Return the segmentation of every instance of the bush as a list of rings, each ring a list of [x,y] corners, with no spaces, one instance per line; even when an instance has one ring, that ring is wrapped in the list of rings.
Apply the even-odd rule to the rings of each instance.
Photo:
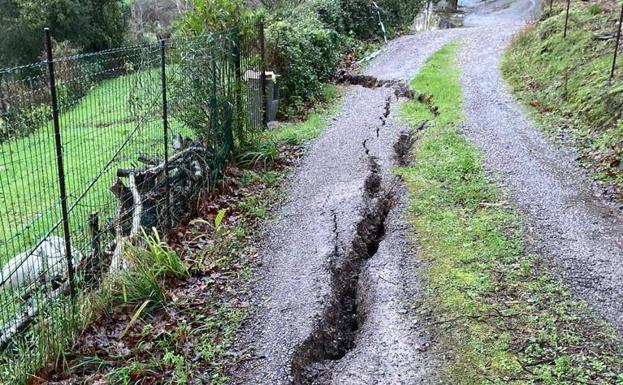
[[[232,150],[246,141],[248,124],[240,113],[243,109],[238,94],[242,85],[236,83],[234,71],[234,46],[238,43],[249,41],[257,42],[257,19],[255,14],[245,8],[243,0],[196,0],[192,11],[188,12],[177,24],[177,35],[182,39],[176,40],[175,71],[185,76],[172,76],[172,96],[175,117],[196,133],[198,139],[211,150],[214,156],[213,170],[221,170],[228,159]],[[243,60],[259,61],[259,58],[243,56]]]
[[[193,0],[194,8],[191,12],[187,12],[177,25],[179,31],[183,34],[189,36],[200,36],[206,34],[211,34],[234,30],[245,24],[244,21],[249,15],[242,0]]]
[[[408,27],[424,4],[424,0],[377,0],[378,11],[371,0],[341,0],[343,10],[345,19],[345,25],[346,31],[359,39],[366,40],[382,37],[382,31],[379,24],[379,19],[378,12],[380,12],[383,23],[390,37],[398,34]]]
[[[14,139],[24,137],[29,135],[39,128],[43,126],[51,114],[51,110],[49,105],[43,104],[38,105],[28,105],[12,109],[6,112],[0,114],[0,143]]]
[[[299,115],[304,109],[306,104],[316,99],[321,93],[323,83],[330,81],[333,77],[345,50],[345,37],[339,33],[343,28],[343,14],[338,0],[314,0],[299,7],[284,19],[276,21],[269,25],[266,32],[267,43],[267,56],[270,60],[269,68],[282,76],[280,86],[282,101],[282,113],[288,116]]]
[[[344,54],[356,40],[373,40],[382,36],[382,30],[379,25],[379,14],[390,36],[394,35],[403,30],[409,25],[421,7],[423,0],[379,0],[375,3],[371,0],[318,0],[300,1],[266,0],[262,2],[269,12],[259,11],[271,15],[272,19],[266,22],[266,42],[268,69],[280,74],[281,113],[287,117],[299,115],[309,103],[318,98],[323,84],[333,78]],[[244,7],[242,0],[196,0],[194,11],[190,12],[178,26],[182,34],[195,36],[207,33],[216,33],[235,29],[242,25],[254,25],[248,22],[254,14]],[[191,124],[197,126],[205,126],[208,119]]]
[[[343,8],[345,20],[344,22],[346,31],[350,34],[362,40],[368,40],[377,37],[381,31],[378,22],[378,17],[372,6],[371,1],[367,0],[340,0]]]
[[[272,14],[280,15],[278,19],[270,24],[267,31],[267,40],[269,68],[282,75],[280,87],[282,99],[282,113],[288,116],[296,115],[302,112],[307,104],[317,98],[322,88],[322,84],[332,79],[343,55],[356,40],[373,40],[382,36],[378,13],[381,12],[381,18],[391,37],[409,26],[424,1],[378,0],[379,11],[371,0],[312,0],[295,7],[290,6],[284,9],[271,10]]]

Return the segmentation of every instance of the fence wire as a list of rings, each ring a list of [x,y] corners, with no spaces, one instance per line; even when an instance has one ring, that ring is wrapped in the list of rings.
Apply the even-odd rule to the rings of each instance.
[[[0,378],[1,382],[19,381],[42,365],[57,348],[69,340],[76,325],[78,305],[68,289],[75,286],[79,296],[97,283],[110,267],[116,241],[132,229],[132,214],[138,204],[143,208],[140,225],[165,230],[191,212],[199,190],[213,186],[226,165],[234,148],[262,127],[264,111],[261,88],[263,69],[259,24],[243,34],[235,31],[190,38],[178,38],[150,44],[58,58],[15,68],[0,69],[0,348]],[[53,65],[57,106],[53,106],[50,64]],[[151,178],[145,170],[158,168],[165,176]],[[136,183],[140,192],[140,205],[132,194],[131,183]],[[189,158],[191,166],[207,172],[195,174],[184,161]],[[65,214],[61,198],[61,185],[65,190]],[[58,131],[54,126],[55,108],[58,113]]]

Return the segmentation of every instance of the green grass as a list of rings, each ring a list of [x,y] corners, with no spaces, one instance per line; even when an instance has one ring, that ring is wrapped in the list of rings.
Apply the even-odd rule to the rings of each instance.
[[[623,384],[623,354],[621,342],[614,329],[596,317],[586,304],[574,299],[537,256],[528,254],[524,247],[522,227],[516,214],[505,202],[503,194],[487,177],[481,154],[465,140],[459,129],[463,118],[461,112],[462,97],[456,53],[457,45],[451,44],[435,54],[411,84],[418,93],[430,96],[432,105],[438,108],[439,115],[434,118],[426,106],[414,101],[405,104],[402,112],[405,119],[413,124],[425,120],[434,119],[420,135],[413,151],[414,165],[397,169],[410,191],[409,215],[420,258],[425,261],[424,280],[428,289],[420,306],[432,315],[431,328],[440,338],[450,360],[446,374],[450,383],[458,385],[487,384],[549,384],[553,385],[592,384]]]
[[[115,346],[127,346],[130,351],[122,355],[115,347],[101,351],[81,350],[81,341],[71,349],[66,348],[76,327],[63,333],[54,347],[44,346],[48,365],[57,366],[58,372],[89,384],[99,377],[111,385],[123,385],[154,381],[173,384],[199,383],[224,384],[229,382],[228,372],[238,357],[230,352],[236,334],[248,314],[248,307],[235,305],[246,297],[238,292],[240,285],[251,280],[251,263],[261,222],[270,217],[270,208],[284,198],[280,182],[289,168],[272,163],[259,162],[241,170],[236,186],[239,190],[231,196],[219,197],[213,203],[225,206],[217,212],[224,213],[225,221],[218,215],[201,220],[192,221],[183,237],[193,245],[197,242],[204,246],[190,251],[183,261],[156,236],[148,238],[147,249],[129,247],[126,252],[132,268],[106,280],[101,290],[80,300],[82,317],[77,322],[87,326],[82,335],[89,335],[88,325],[117,330],[125,324],[126,336],[117,338]],[[320,134],[337,108],[339,93],[333,86],[327,86],[326,106],[332,102],[332,108],[320,106],[304,121],[286,125],[255,139],[261,142],[269,141],[277,147],[294,143],[299,144]],[[16,352],[11,363],[0,362],[1,378],[19,383],[36,367],[40,367],[47,362],[29,360],[26,347]],[[34,335],[44,335],[39,330]],[[300,127],[303,132],[292,128]]]
[[[137,155],[161,156],[164,152],[162,144],[162,123],[160,117],[159,72],[150,70],[103,81],[73,106],[66,107],[60,117],[63,145],[66,183],[68,192],[68,204],[71,208],[80,198],[79,205],[70,213],[72,229],[76,236],[74,244],[79,246],[87,241],[88,235],[87,219],[90,212],[99,210],[103,221],[111,217],[114,210],[115,199],[108,189],[112,185],[117,169],[137,164]],[[4,242],[0,255],[0,265],[9,258],[34,246],[61,219],[55,145],[52,127],[49,122],[30,136],[0,144],[0,181],[2,188],[0,199],[0,236]],[[189,131],[173,118],[171,122],[172,129],[188,135]],[[89,191],[81,200],[81,195],[94,182]],[[53,234],[60,235],[63,229],[59,228]],[[133,105],[133,100],[139,101],[139,105]],[[114,159],[107,168],[107,163]]]
[[[598,179],[623,185],[622,149],[623,135],[623,60],[620,60],[613,81],[609,83],[609,78],[614,48],[614,39],[603,41],[592,39],[597,35],[614,32],[620,9],[620,4],[612,1],[586,3],[578,2],[572,4],[569,23],[569,33],[567,39],[563,39],[564,11],[561,3],[556,6],[551,16],[547,14],[537,23],[528,27],[516,37],[505,53],[502,70],[520,100],[530,107],[540,124],[549,132],[556,133],[563,131],[571,133],[586,165],[592,170]]]
[[[268,132],[268,138],[272,141],[292,144],[296,145],[315,138],[326,128],[329,119],[339,111],[341,104],[337,102],[341,92],[334,84],[326,84],[323,88],[321,102],[312,110],[311,110],[305,119],[301,121],[292,123],[288,123],[274,131]]]
[[[168,304],[167,297],[167,281],[173,279],[182,279],[188,277],[189,272],[187,266],[173,250],[161,240],[157,233],[150,235],[145,234],[145,248],[129,245],[126,249],[126,257],[130,265],[129,269],[106,277],[97,291],[92,292],[79,292],[77,301],[72,304],[68,298],[61,298],[50,306],[46,306],[37,316],[32,328],[16,336],[8,350],[4,352],[0,359],[0,381],[18,383],[26,383],[32,373],[50,362],[65,362],[72,343],[78,332],[84,329],[85,325],[105,315],[111,314],[116,306],[135,306],[137,309],[129,322],[130,326],[150,310],[160,308]]]
[[[86,255],[89,251],[89,237],[88,217],[91,212],[99,212],[102,227],[113,217],[117,200],[109,190],[115,178],[117,168],[137,165],[138,155],[158,156],[163,154],[162,123],[160,116],[159,72],[148,70],[103,81],[73,105],[64,107],[60,119],[62,131],[66,182],[70,209],[79,199],[79,204],[69,213],[73,248],[80,250]],[[2,186],[0,197],[0,267],[11,257],[31,249],[57,225],[61,218],[55,147],[52,127],[49,122],[29,136],[0,144],[0,182]],[[43,310],[30,333],[25,337],[28,342],[23,349],[29,350],[17,366],[27,371],[59,351],[64,344],[73,337],[77,320],[71,314],[74,308],[66,299],[60,299]],[[0,326],[7,325],[24,306],[45,301],[37,295],[29,301],[21,300],[19,290],[0,289]],[[171,129],[187,136],[191,133],[177,121],[171,118]],[[149,291],[157,286],[155,278],[150,284],[142,288]],[[60,226],[52,234],[62,236],[62,227]],[[133,106],[131,100],[138,100],[142,104]],[[32,351],[33,342],[38,352]],[[124,141],[130,139],[123,149]]]
[[[323,97],[319,100],[314,108],[308,111],[306,118],[299,121],[283,123],[276,128],[262,133],[257,137],[255,141],[235,155],[235,162],[242,166],[259,165],[265,168],[272,166],[279,159],[279,146],[288,145],[298,146],[319,136],[329,124],[329,120],[338,112],[341,106],[339,99],[343,93],[341,89],[332,84],[325,84],[322,91]]]

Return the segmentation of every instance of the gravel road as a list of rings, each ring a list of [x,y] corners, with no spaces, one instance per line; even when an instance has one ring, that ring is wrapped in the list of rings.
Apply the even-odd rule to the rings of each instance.
[[[343,102],[342,109],[322,136],[312,143],[300,166],[291,177],[288,198],[271,226],[261,252],[261,263],[253,289],[255,314],[247,325],[241,347],[250,347],[254,355],[235,374],[235,384],[341,384],[436,384],[441,359],[412,305],[419,292],[418,261],[403,218],[405,192],[390,171],[397,161],[394,146],[408,130],[394,117],[400,103],[391,87],[371,88],[353,86]],[[410,80],[434,52],[452,40],[460,41],[466,136],[482,150],[492,175],[501,183],[524,217],[533,249],[553,261],[572,288],[619,327],[623,326],[623,247],[620,242],[623,227],[619,213],[591,194],[591,181],[575,163],[573,153],[550,144],[510,94],[499,73],[500,54],[520,25],[534,16],[537,4],[529,0],[503,0],[471,5],[467,20],[477,27],[425,32],[393,40],[367,69],[366,74],[385,80]]]
[[[572,149],[554,145],[545,137],[510,93],[498,70],[501,52],[517,29],[481,29],[463,37],[461,60],[465,113],[467,120],[464,130],[467,136],[482,149],[486,158],[486,163],[510,195],[522,214],[533,251],[553,261],[570,287],[623,332],[623,222],[620,211],[594,195],[591,180],[575,161],[577,155]]]
[[[384,191],[395,190],[390,168],[395,164],[394,144],[408,128],[396,122],[395,115],[399,103],[392,88],[370,89],[354,85],[343,101],[343,107],[321,138],[313,143],[303,161],[292,177],[288,200],[278,213],[279,217],[269,231],[261,256],[263,264],[255,290],[258,313],[248,327],[244,344],[253,347],[257,358],[249,362],[238,374],[235,383],[257,384],[323,383],[292,378],[298,369],[292,366],[297,356],[303,356],[300,347],[313,335],[318,333],[318,326],[327,316],[327,309],[335,298],[335,265],[353,249],[358,240],[358,231],[368,208],[366,182],[371,174],[371,158],[377,163]],[[388,79],[410,79],[431,54],[450,41],[455,34],[434,31],[422,34],[417,48],[406,50],[397,67],[396,60],[388,60],[394,51],[402,52],[409,39],[400,39],[389,46],[386,53],[370,66],[367,74],[382,77],[388,73]],[[404,294],[385,306],[392,309],[383,329],[369,330],[370,338],[384,339],[384,346],[369,346],[370,356],[382,354],[388,342],[397,337],[392,331],[408,331],[417,335],[426,331],[413,329],[413,314],[409,311],[413,298]],[[341,371],[352,370],[346,361],[359,365],[361,351],[350,346],[335,354],[312,359],[340,366],[334,370],[322,370],[324,378],[333,376],[339,381]],[[397,283],[418,275],[411,270],[397,270],[397,266],[414,266],[415,257],[408,263],[413,253],[383,253],[371,257],[370,262],[380,259],[393,265],[391,274]],[[410,367],[409,373],[422,372],[422,361],[434,366],[427,352],[400,351],[405,346],[396,346],[397,351],[392,353],[402,368]],[[377,314],[377,304],[388,296],[372,294],[366,300],[370,314]],[[370,362],[366,372],[383,372],[388,364],[379,358],[375,363]],[[393,213],[388,228],[401,227],[402,215]],[[372,282],[375,273],[364,266],[360,269]],[[385,125],[381,121],[389,102],[390,114]],[[399,247],[398,241],[394,246],[379,246],[380,250]],[[375,293],[374,286],[369,286],[370,293]],[[401,288],[417,289],[405,284]],[[317,341],[316,346],[327,342]],[[356,346],[362,346],[359,338]]]

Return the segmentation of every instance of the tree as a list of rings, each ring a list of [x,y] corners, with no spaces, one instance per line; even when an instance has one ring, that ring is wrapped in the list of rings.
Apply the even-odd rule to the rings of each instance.
[[[35,61],[40,57],[43,50],[43,28],[50,27],[56,41],[70,41],[72,46],[90,50],[103,49],[122,45],[127,26],[124,3],[119,0],[0,0],[0,21],[5,29],[0,44],[0,66],[6,66],[24,64]]]
[[[173,22],[181,15],[192,8],[192,4],[190,0],[133,0],[130,6],[130,39],[136,42],[140,42],[152,40],[160,36],[168,37],[171,33]]]

